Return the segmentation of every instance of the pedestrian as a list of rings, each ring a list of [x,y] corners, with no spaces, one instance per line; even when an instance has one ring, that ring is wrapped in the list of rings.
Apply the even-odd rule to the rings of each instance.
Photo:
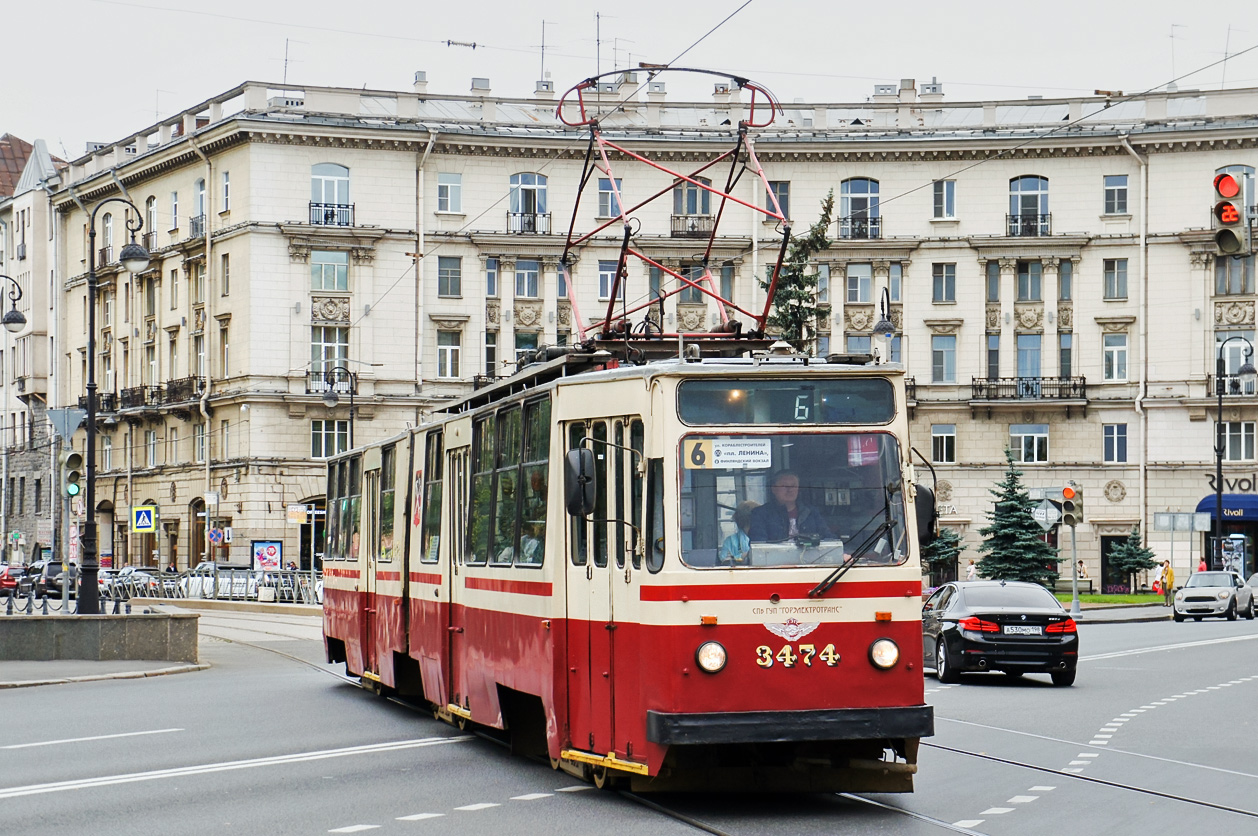
[[[966,581],[972,581],[977,579],[977,568],[973,559],[971,559],[966,569]]]
[[[1163,590],[1163,586],[1165,567],[1162,563],[1156,566],[1151,584],[1152,591],[1156,594],[1160,594]]]
[[[1206,559],[1205,560],[1204,555],[1200,560],[1197,569],[1198,572],[1203,572],[1208,570]]]
[[[1078,576],[1081,579],[1088,579],[1089,576],[1087,571],[1083,560],[1079,559],[1077,562],[1077,566]]]
[[[1169,560],[1163,562],[1162,573],[1162,590],[1164,598],[1164,602],[1167,607],[1172,605],[1174,589],[1174,572]]]

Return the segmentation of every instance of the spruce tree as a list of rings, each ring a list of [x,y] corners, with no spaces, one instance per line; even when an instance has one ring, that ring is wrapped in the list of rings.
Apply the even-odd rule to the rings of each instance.
[[[986,555],[977,563],[979,574],[987,579],[1033,582],[1050,587],[1058,576],[1057,565],[1060,560],[1056,550],[1042,539],[1044,532],[1031,513],[1034,504],[1021,481],[1022,472],[1015,466],[1012,450],[1006,448],[1007,471],[1003,480],[990,491],[995,499],[994,509],[987,514],[992,523],[978,532],[985,537],[978,550]]]
[[[966,547],[961,544],[959,535],[951,528],[941,527],[938,535],[921,553],[922,559],[932,577],[932,583],[936,583],[935,578],[940,582],[957,578],[956,570],[960,554]]]
[[[821,204],[821,215],[803,236],[794,236],[789,244],[779,275],[772,308],[767,321],[768,326],[779,331],[783,339],[789,342],[799,351],[808,351],[816,332],[818,272],[811,260],[815,255],[827,249],[831,242],[827,235],[832,219],[834,197],[832,188]],[[771,275],[761,280],[762,289],[768,290],[772,279]]]
[[[1129,582],[1133,591],[1135,587],[1135,575],[1138,571],[1153,569],[1158,565],[1155,554],[1152,550],[1143,545],[1138,526],[1134,526],[1127,539],[1110,553],[1108,559],[1108,564],[1115,573],[1121,573],[1129,578]]]

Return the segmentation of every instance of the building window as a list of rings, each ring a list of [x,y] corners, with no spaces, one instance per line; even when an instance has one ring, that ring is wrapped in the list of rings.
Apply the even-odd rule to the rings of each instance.
[[[956,335],[935,335],[931,337],[932,353],[932,382],[939,383],[956,383]]]
[[[1010,426],[1010,445],[1014,456],[1014,460],[1021,463],[1043,463],[1048,461],[1048,424],[1015,424]]]
[[[1038,397],[1038,379],[1041,374],[1041,334],[1018,334],[1017,339],[1017,373],[1019,378],[1030,379],[1035,379],[1034,392],[1026,393]]]
[[[201,261],[193,263],[190,267],[190,273],[192,300],[193,305],[205,303],[205,279],[206,273],[205,264]]]
[[[205,376],[206,372],[206,366],[205,337],[202,333],[193,337],[192,351],[196,361],[195,372],[195,376]]]
[[[145,430],[145,437],[146,466],[151,468],[157,466],[157,434],[156,430]]]
[[[1001,273],[999,261],[993,260],[988,260],[985,265],[986,279],[986,302],[999,302],[1000,298],[1000,281]]]
[[[178,360],[178,337],[173,333],[168,336],[168,379],[175,379],[177,374]]]
[[[454,379],[459,377],[460,369],[461,333],[457,331],[438,330],[437,336],[438,370],[437,377],[445,379]]]
[[[892,337],[889,358],[889,362],[894,363],[902,363],[902,350],[901,335],[897,334]]]
[[[167,438],[167,462],[172,464],[180,461],[179,456],[179,435],[177,427],[172,426],[168,431]]]
[[[1062,379],[1069,379],[1072,375],[1072,333],[1067,332],[1059,334],[1059,365],[1060,369],[1059,374]]]
[[[225,378],[230,377],[230,348],[229,327],[225,325],[221,325],[219,331],[220,361],[220,377]]]
[[[311,375],[322,375],[330,368],[343,364],[336,362],[348,358],[348,350],[349,328],[344,326],[319,326],[311,327]]]
[[[1017,301],[1042,301],[1042,263],[1038,261],[1018,261],[1017,266],[1018,286]]]
[[[148,231],[148,235],[156,234],[157,228],[156,196],[151,196],[146,200],[145,207],[145,221]],[[150,240],[155,242],[155,238]]]
[[[1127,189],[1128,179],[1127,175],[1105,175],[1104,180],[1104,213],[1108,215],[1117,214],[1127,214]]]
[[[311,289],[315,291],[348,291],[348,252],[340,251],[334,251],[312,250],[310,255],[311,273]]]
[[[499,288],[499,258],[486,258],[486,290],[487,296],[492,297],[498,296]]]
[[[447,173],[438,173],[437,198],[437,213],[461,213],[461,174]]]
[[[346,452],[349,448],[348,430],[348,420],[312,420],[311,425],[311,454],[313,458],[325,458]]]
[[[932,442],[932,462],[950,464],[956,462],[956,429],[954,424],[933,424],[931,428]]]
[[[485,335],[485,375],[492,378],[497,376],[498,366],[497,358],[498,344],[498,332],[494,331],[487,331]]]
[[[695,182],[683,181],[676,184],[673,190],[674,202],[673,215],[710,215],[710,190],[711,182],[708,178],[694,177]]]
[[[845,343],[845,349],[847,354],[862,354],[867,355],[872,353],[872,337],[869,335],[847,335]]]
[[[520,298],[539,298],[539,288],[540,263],[535,260],[517,260],[515,274],[515,297]]]
[[[352,218],[350,208],[350,188],[349,169],[342,165],[330,163],[320,163],[311,167],[311,193],[310,222],[314,225],[337,226],[352,226]]]
[[[1255,459],[1255,422],[1249,421],[1241,422],[1223,422],[1222,427],[1224,455],[1224,459],[1228,461],[1251,461]]]
[[[220,423],[220,459],[231,459],[231,445],[230,420],[222,420]]]
[[[1010,205],[1009,236],[1040,236],[1049,234],[1048,178],[1028,175],[1010,179]]]
[[[934,219],[952,219],[956,217],[955,210],[955,192],[956,180],[938,180],[933,183],[934,203]]]
[[[615,179],[614,190],[611,178],[599,178],[598,185],[598,216],[605,218],[615,217],[621,215],[621,206],[616,194],[621,193],[622,183],[620,178]]]
[[[230,255],[224,252],[221,256],[221,296],[227,296],[230,294]]]
[[[1104,299],[1109,300],[1123,300],[1127,298],[1127,259],[1104,259]]]
[[[1127,453],[1127,424],[1103,424],[1104,444],[1103,459],[1104,463],[1124,463],[1128,462]]]
[[[902,301],[903,267],[901,262],[892,262],[889,266],[889,293],[891,302],[897,303]]]
[[[510,176],[509,211],[509,232],[549,234],[549,217],[546,206],[547,178],[543,175],[532,173],[519,173]]]
[[[1254,255],[1240,257],[1217,256],[1215,260],[1216,288],[1216,295],[1251,294],[1255,293],[1254,268]]]
[[[955,272],[956,265],[951,263],[934,263],[933,268],[933,291],[932,302],[937,303],[952,303],[956,302],[955,291],[955,283],[956,279]]]
[[[999,378],[1000,338],[1000,334],[988,334],[986,338],[987,372],[987,376],[989,380],[995,380]]]
[[[1059,295],[1058,297],[1060,301],[1068,301],[1072,299],[1073,291],[1073,261],[1068,259],[1062,259],[1059,263],[1059,280],[1058,285]]]
[[[179,288],[179,269],[171,269],[169,276],[169,285],[170,309],[175,310],[178,304]]]
[[[569,291],[566,268],[563,264],[557,266],[556,280],[557,278],[557,298],[561,299],[565,299],[569,298]]]
[[[445,297],[461,297],[461,258],[441,256],[438,260],[438,295]]]
[[[528,362],[536,352],[538,347],[538,334],[535,332],[515,332],[515,361],[519,364]]]
[[[43,500],[42,487],[43,483],[41,478],[34,479],[34,512],[37,516],[43,512]]]
[[[178,230],[179,204],[178,191],[170,192],[171,222],[171,231]]]
[[[222,212],[230,211],[230,177],[229,172],[225,171],[222,174]]]
[[[1127,380],[1127,334],[1104,334],[1103,339],[1104,352],[1103,365],[1103,380],[1108,381],[1121,382]]]
[[[847,303],[869,303],[872,299],[872,264],[866,263],[848,263],[847,268]]]
[[[719,280],[721,297],[726,300],[732,300],[734,297],[734,266],[730,264],[721,265]],[[819,296],[817,301],[822,301]]]
[[[200,463],[205,462],[207,457],[206,440],[206,425],[203,421],[194,425],[193,443],[194,449],[194,461]]]
[[[790,199],[790,185],[789,181],[769,181],[769,196],[777,198],[777,203],[783,217],[789,220],[791,217],[789,205]],[[770,199],[766,201],[766,208],[772,210],[774,202]]]
[[[1247,359],[1253,361],[1252,357],[1247,358],[1244,352],[1254,344],[1254,329],[1216,330],[1216,345],[1213,355],[1216,359],[1222,354],[1224,379],[1215,385],[1222,385],[1224,394],[1241,394],[1252,395],[1258,387],[1256,384],[1242,384],[1236,376]],[[1229,341],[1231,337],[1243,338]]]
[[[112,437],[105,435],[100,437],[101,443],[101,466],[102,470],[112,470]]]
[[[839,237],[846,239],[877,239],[881,237],[880,231],[879,181],[867,178],[851,178],[840,183],[840,204]]]
[[[617,269],[619,265],[619,261],[599,261],[599,301],[605,301],[610,300]],[[626,281],[622,278],[619,288],[618,301],[624,302],[626,298]]]
[[[679,273],[694,284],[683,284],[678,297],[678,302],[685,303],[701,304],[705,302],[705,295],[696,285],[701,285],[705,273],[702,265],[687,265],[680,268]]]
[[[194,189],[194,217],[202,217],[202,224],[204,221],[203,217],[206,213],[207,204],[206,193],[206,182],[203,178],[197,180]]]

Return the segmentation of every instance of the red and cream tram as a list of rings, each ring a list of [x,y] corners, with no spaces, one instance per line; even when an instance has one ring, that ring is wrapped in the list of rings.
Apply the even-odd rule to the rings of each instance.
[[[433,422],[334,459],[329,466],[324,622],[327,657],[374,687],[424,699],[446,720],[506,730],[514,748],[602,784],[618,778],[637,790],[712,789],[912,791],[919,738],[933,733],[933,715],[923,698],[920,547],[933,523],[933,496],[916,482],[909,451],[903,370],[893,366],[819,361],[778,347],[734,357],[683,356],[649,362],[631,352],[615,355],[589,342],[445,408]]]

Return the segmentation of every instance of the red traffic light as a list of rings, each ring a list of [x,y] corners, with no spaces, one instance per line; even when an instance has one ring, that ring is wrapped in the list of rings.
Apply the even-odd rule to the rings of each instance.
[[[1216,176],[1214,180],[1214,187],[1217,194],[1225,198],[1232,198],[1238,196],[1242,190],[1239,181],[1230,174],[1223,173]]]
[[[1241,215],[1240,211],[1236,205],[1230,202],[1221,202],[1215,208],[1215,214],[1220,223],[1226,225],[1234,225],[1240,223],[1241,219]]]
[[[1062,487],[1062,493],[1063,499],[1068,500],[1076,498],[1076,492],[1074,488],[1069,486]]]

